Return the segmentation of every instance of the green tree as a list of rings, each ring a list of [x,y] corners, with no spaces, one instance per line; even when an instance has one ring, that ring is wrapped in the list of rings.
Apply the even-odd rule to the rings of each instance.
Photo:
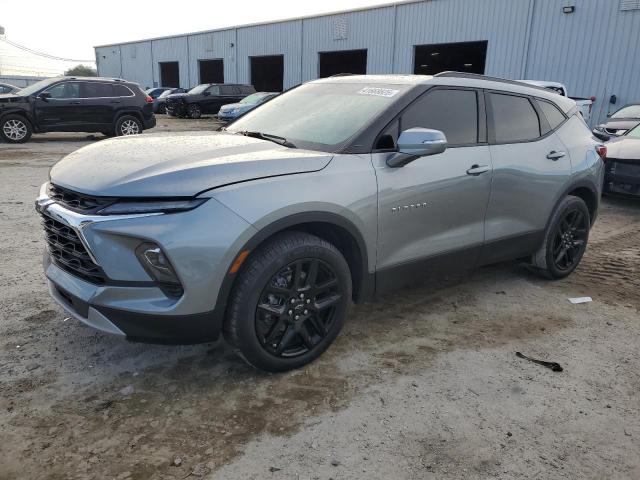
[[[64,72],[65,76],[88,77],[97,77],[97,71],[90,67],[83,65],[78,65]]]

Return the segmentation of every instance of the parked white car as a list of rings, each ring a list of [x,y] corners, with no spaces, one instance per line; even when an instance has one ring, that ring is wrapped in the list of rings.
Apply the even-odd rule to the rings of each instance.
[[[554,91],[560,95],[566,97],[568,97],[575,101],[586,123],[588,123],[590,118],[593,104],[596,98],[594,95],[589,98],[573,97],[569,96],[566,86],[563,84],[558,82],[531,80],[519,80],[519,81],[548,89]]]

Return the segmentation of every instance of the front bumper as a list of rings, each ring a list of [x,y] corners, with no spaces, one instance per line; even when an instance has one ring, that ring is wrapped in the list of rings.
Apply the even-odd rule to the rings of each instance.
[[[218,294],[228,275],[229,268],[242,245],[253,235],[254,228],[213,198],[191,211],[169,214],[144,214],[111,216],[83,215],[67,209],[48,198],[44,185],[37,203],[37,210],[46,218],[51,218],[73,229],[107,279],[99,285],[76,274],[45,252],[44,268],[52,298],[75,318],[98,330],[132,339],[168,343],[193,343],[215,340],[220,333],[227,299]],[[183,294],[178,298],[167,296],[143,268],[135,254],[135,248],[143,242],[153,242],[160,246],[173,265],[183,287]]]
[[[636,196],[640,196],[640,163],[624,162],[610,159],[605,166],[605,171],[603,191],[607,193],[622,195]]]

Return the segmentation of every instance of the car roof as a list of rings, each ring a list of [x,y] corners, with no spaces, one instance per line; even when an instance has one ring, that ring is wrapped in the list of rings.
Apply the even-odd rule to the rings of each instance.
[[[453,86],[485,89],[532,96],[545,99],[555,104],[566,113],[576,108],[576,102],[567,97],[563,97],[546,88],[508,79],[461,72],[443,72],[432,76],[424,75],[339,75],[312,81],[311,83],[327,84],[334,83],[356,83],[398,85]]]

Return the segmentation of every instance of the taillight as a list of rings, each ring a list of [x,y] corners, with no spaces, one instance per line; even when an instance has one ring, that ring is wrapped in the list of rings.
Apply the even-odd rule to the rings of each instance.
[[[145,100],[147,104],[148,103],[153,103],[153,98],[148,95],[147,95]]]
[[[600,157],[603,161],[604,162],[606,161],[607,149],[608,148],[604,145],[599,145],[595,147],[596,151]]]

